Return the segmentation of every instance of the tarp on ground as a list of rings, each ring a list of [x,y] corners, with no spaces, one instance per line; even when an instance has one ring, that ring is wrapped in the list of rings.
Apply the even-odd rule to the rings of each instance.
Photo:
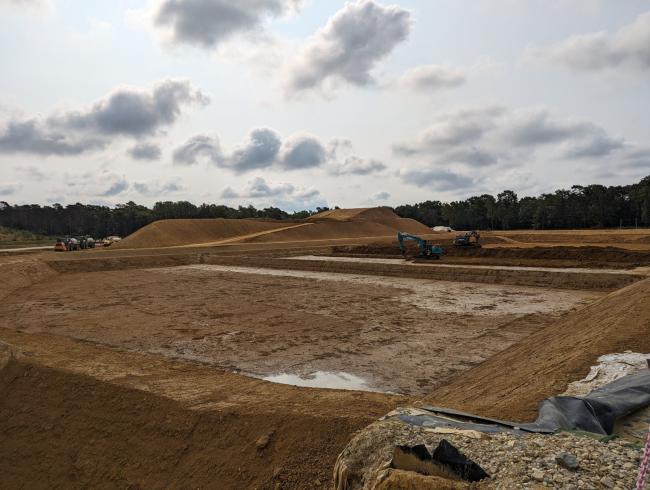
[[[429,406],[421,407],[429,413],[401,414],[397,416],[402,421],[416,426],[454,428],[487,432],[521,431],[525,432],[552,433],[561,430],[578,430],[607,436],[612,434],[616,421],[650,405],[650,370],[645,370],[623,377],[596,390],[584,397],[560,396],[548,398],[541,403],[536,421],[532,423],[518,423],[483,417],[459,411]]]

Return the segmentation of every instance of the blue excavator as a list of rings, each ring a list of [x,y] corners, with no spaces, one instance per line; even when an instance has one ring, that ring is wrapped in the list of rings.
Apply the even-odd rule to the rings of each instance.
[[[420,251],[416,258],[431,259],[439,260],[444,253],[443,248],[439,245],[435,245],[420,237],[408,233],[398,232],[397,234],[397,238],[402,255],[406,255],[406,250],[405,241],[414,241],[418,243]]]

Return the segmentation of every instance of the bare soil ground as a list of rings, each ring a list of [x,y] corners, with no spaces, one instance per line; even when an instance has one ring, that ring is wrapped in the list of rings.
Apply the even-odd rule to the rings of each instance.
[[[0,306],[0,327],[31,333],[50,333],[128,350],[153,353],[203,362],[226,369],[262,376],[284,373],[304,375],[319,371],[334,372],[343,371],[364,378],[374,390],[424,395],[454,374],[478,364],[534,331],[543,322],[600,297],[599,292],[563,291],[400,278],[211,265],[200,265],[157,269],[67,274],[64,280],[57,276],[11,295]]]
[[[650,250],[648,230],[562,233],[497,232],[485,248],[495,255],[446,256],[439,268],[420,264],[300,259],[300,255],[329,254],[334,246],[395,246],[392,234],[403,226],[421,227],[377,210],[361,209],[329,213],[301,223],[250,225],[208,224],[193,237],[187,248],[176,245],[184,231],[140,236],[142,248],[125,247],[68,254],[41,253],[0,258],[0,474],[8,488],[330,488],[335,458],[357,430],[399,405],[427,402],[504,418],[531,419],[539,400],[563,392],[569,382],[583,377],[599,355],[627,350],[650,352],[650,296],[647,257],[628,250]],[[366,379],[369,388],[401,394],[301,388],[251,378],[281,373],[306,375],[317,371],[343,371]],[[591,247],[576,252],[574,245]],[[177,248],[149,248],[158,244]],[[602,248],[615,245],[624,251]]]

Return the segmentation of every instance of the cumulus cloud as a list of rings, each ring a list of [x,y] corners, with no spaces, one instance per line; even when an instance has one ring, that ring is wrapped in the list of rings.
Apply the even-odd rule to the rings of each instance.
[[[603,31],[594,33],[573,36],[557,44],[541,48],[535,48],[529,51],[528,57],[545,59],[562,64],[576,70],[593,71],[623,67],[628,67],[645,71],[650,70],[650,11],[639,15],[633,22],[612,33]]]
[[[345,158],[340,162],[336,163],[332,170],[333,173],[339,175],[367,175],[380,172],[388,167],[380,161],[373,159],[365,159],[355,156],[350,156]]]
[[[108,144],[105,139],[95,136],[75,134],[50,126],[41,121],[34,119],[13,119],[0,124],[0,153],[7,153],[11,154],[24,153],[46,156],[54,155],[63,156],[77,155],[90,151],[104,148]]]
[[[408,37],[411,25],[411,12],[394,5],[384,6],[372,0],[357,0],[349,2],[306,42],[289,70],[286,89],[289,95],[311,89],[322,88],[328,89],[343,83],[361,86],[372,84],[374,80],[371,72],[379,62],[390,54],[396,46]]]
[[[173,156],[175,165],[193,165],[204,159],[216,166],[241,174],[261,169],[296,170],[315,168],[328,168],[331,173],[341,175],[347,174],[366,175],[386,169],[386,165],[376,160],[365,160],[353,154],[351,144],[345,140],[334,140],[326,145],[315,136],[305,133],[295,133],[284,139],[274,130],[269,128],[257,128],[250,131],[247,141],[229,153],[222,151],[218,138],[202,135],[193,137],[174,151]]]
[[[146,90],[129,87],[123,87],[115,90],[89,107],[82,110],[57,112],[44,118],[26,118],[14,117],[0,124],[0,153],[28,153],[46,156],[53,155],[77,155],[106,147],[114,139],[118,137],[138,138],[147,135],[153,135],[176,122],[185,106],[193,104],[203,105],[209,102],[207,96],[192,86],[189,82],[180,80],[165,80]]]
[[[439,163],[450,164],[455,163],[475,167],[484,167],[507,161],[511,155],[510,148],[518,156],[529,154],[541,147],[554,147],[560,157],[567,159],[590,158],[604,157],[624,147],[624,140],[610,136],[604,129],[588,121],[560,117],[543,108],[527,109],[512,111],[502,107],[487,107],[482,109],[462,110],[443,115],[440,120],[425,130],[413,141],[395,144],[392,149],[401,156],[429,155]]]
[[[399,177],[405,182],[419,186],[432,185],[439,190],[449,190],[453,187],[463,188],[472,184],[480,175],[493,175],[495,167],[501,173],[509,169],[520,168],[523,163],[536,158],[538,152],[555,161],[575,162],[586,161],[595,168],[603,162],[616,158],[621,163],[626,159],[625,154],[635,147],[621,138],[610,135],[601,127],[589,121],[560,116],[544,108],[530,108],[511,110],[504,107],[487,107],[468,110],[460,110],[445,114],[411,141],[398,143],[392,146],[395,153],[418,164],[400,172]],[[437,179],[441,179],[439,184],[432,183]]]
[[[101,195],[105,197],[112,197],[120,194],[125,191],[129,188],[129,184],[125,178],[121,177],[114,181]]]
[[[0,196],[4,196],[3,197],[12,195],[19,191],[22,187],[23,186],[21,184],[11,183],[8,184],[0,184]]]
[[[452,148],[464,148],[479,140],[488,132],[495,128],[498,120],[504,114],[505,108],[498,106],[490,106],[484,108],[454,111],[440,117],[440,121],[436,122],[422,132],[415,141],[395,144],[394,151],[399,154],[406,155],[435,152]]]
[[[352,142],[344,139],[335,139],[330,142],[328,146],[328,162],[329,172],[334,175],[368,175],[384,171],[388,167],[382,162],[375,159],[368,159],[360,157],[354,154]]]
[[[194,165],[198,163],[200,159],[205,159],[215,165],[220,165],[223,161],[223,157],[219,140],[216,136],[198,135],[191,138],[183,144],[173,151],[173,164],[184,166]]]
[[[466,83],[466,79],[465,75],[461,70],[441,65],[423,65],[409,70],[400,77],[397,81],[398,86],[414,92],[429,92],[457,87]]]
[[[635,148],[627,151],[624,157],[624,165],[628,167],[642,170],[647,173],[647,170],[650,169],[650,147],[643,147],[641,148]]]
[[[154,27],[161,32],[166,39],[173,44],[181,44],[197,46],[203,48],[214,48],[225,41],[239,34],[254,34],[260,30],[267,19],[280,16],[291,10],[297,9],[301,5],[301,0],[242,0],[238,1],[224,0],[159,0],[154,6],[151,15]]]
[[[242,173],[253,170],[270,167],[276,162],[282,144],[279,136],[274,130],[266,128],[259,128],[251,131],[249,135],[249,141],[243,146],[236,149],[225,161],[225,165],[231,167],[238,173]]]
[[[287,139],[283,145],[280,160],[280,165],[284,168],[289,170],[311,168],[320,166],[326,162],[327,158],[327,152],[324,146],[316,137],[309,135],[293,135]]]
[[[256,177],[247,183],[241,190],[237,191],[231,187],[227,187],[222,193],[222,197],[228,199],[236,199],[247,198],[265,201],[283,205],[283,207],[293,208],[300,205],[309,205],[320,199],[320,193],[317,189],[297,187],[292,184],[286,183],[273,183],[267,182],[263,177]]]
[[[368,202],[374,203],[377,202],[383,202],[387,200],[391,197],[390,193],[385,191],[381,191],[372,195],[369,199]]]
[[[405,169],[400,171],[400,176],[404,182],[415,185],[419,187],[428,187],[440,191],[447,191],[465,189],[474,186],[476,182],[474,178],[447,170],[431,169]]]
[[[136,137],[154,134],[162,127],[172,125],[179,118],[183,106],[191,104],[206,105],[210,99],[202,92],[192,87],[189,81],[167,80],[157,84],[149,90],[127,87],[117,89],[84,111],[72,111],[50,117],[47,121],[49,125],[69,130],[89,132],[102,135],[120,135]]]
[[[144,143],[139,143],[129,149],[128,153],[133,159],[138,160],[144,160],[148,161],[159,160],[162,154],[161,148],[157,144],[142,142]]]
[[[149,197],[162,197],[169,194],[181,191],[184,189],[182,185],[175,181],[170,181],[162,183],[156,181],[152,182],[134,182],[133,187],[135,191],[144,196]]]
[[[79,196],[83,196],[89,199],[100,197],[113,197],[123,193],[131,187],[125,176],[113,173],[105,169],[101,171],[90,171],[80,174],[64,174],[64,181],[69,189],[68,194]]]

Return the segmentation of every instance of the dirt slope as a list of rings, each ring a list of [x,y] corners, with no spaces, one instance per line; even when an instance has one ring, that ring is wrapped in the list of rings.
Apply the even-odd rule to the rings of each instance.
[[[22,257],[10,258],[0,258],[0,300],[4,299],[17,290],[22,288],[26,288],[56,273],[53,269],[43,262],[35,259]]]
[[[147,248],[164,247],[208,243],[244,235],[252,234],[290,226],[288,222],[243,219],[239,220],[229,219],[181,219],[177,220],[163,220],[152,223],[142,228],[115,245],[115,248]]]
[[[312,226],[278,231],[279,232],[252,238],[246,241],[255,242],[279,242],[302,241],[370,237],[381,237],[394,236],[399,231],[417,234],[430,234],[432,230],[415,220],[399,217],[389,207],[374,208],[342,209],[328,211],[312,216],[307,221],[313,224]]]
[[[0,329],[0,469],[3,488],[118,488],[329,489],[334,461],[353,433],[405,400],[378,394],[307,389],[273,384],[186,362],[164,360],[159,357],[119,351],[89,343],[47,335],[19,334]],[[27,353],[23,358],[11,361],[3,368],[3,339]]]
[[[178,220],[164,220],[155,222],[135,232],[114,247],[124,249],[167,247],[203,244],[221,244],[234,241],[261,243],[340,239],[348,238],[392,236],[399,230],[411,233],[426,234],[432,231],[428,228],[415,220],[399,218],[390,208],[363,208],[359,209],[333,210],[315,215],[302,222],[238,219]]]
[[[569,314],[562,320],[537,332],[480,365],[466,372],[426,398],[427,402],[478,413],[484,415],[521,421],[535,419],[538,403],[543,399],[563,392],[569,382],[583,378],[600,355],[628,350],[639,352],[650,352],[650,278],[612,293],[582,309]]]

